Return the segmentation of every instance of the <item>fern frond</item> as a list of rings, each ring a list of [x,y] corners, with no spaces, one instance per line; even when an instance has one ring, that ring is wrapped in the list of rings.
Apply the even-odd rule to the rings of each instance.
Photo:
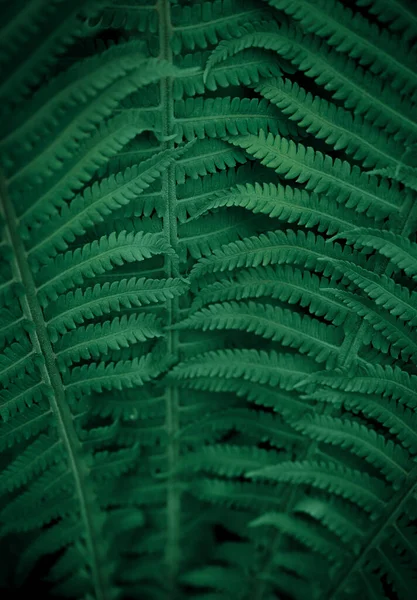
[[[387,579],[393,587],[396,593],[406,600],[411,600],[412,596],[411,590],[416,585],[416,579],[413,572],[409,569],[407,564],[404,564],[403,559],[400,555],[387,544],[374,550],[370,555],[369,559],[370,565],[370,569],[374,569],[386,575]]]
[[[270,305],[252,302],[227,302],[219,304],[214,304],[195,313],[173,327],[178,328],[198,328],[203,330],[220,329],[237,329],[255,333],[273,341],[278,341],[284,346],[295,348],[301,353],[313,358],[319,363],[326,362],[326,368],[332,368],[337,357],[339,344],[341,340],[337,329],[333,328],[307,316],[302,317],[295,312]]]
[[[259,482],[247,482],[229,481],[221,479],[207,478],[201,477],[193,486],[191,493],[197,497],[219,505],[234,506],[250,509],[256,504],[259,508],[265,507],[266,510],[279,506],[279,499],[277,496],[277,487]]]
[[[88,20],[90,24],[97,24],[102,29],[116,29],[121,27],[128,33],[146,32],[155,33],[158,31],[158,16],[156,6],[151,3],[145,2],[142,4],[138,2],[131,2],[127,3],[120,0],[113,0],[105,5],[97,16]]]
[[[165,239],[159,234],[138,232],[136,233],[123,231],[117,235],[113,233],[75,250],[60,254],[53,260],[48,262],[46,266],[40,270],[38,275],[39,281],[38,289],[40,300],[43,305],[52,300],[56,300],[60,294],[75,286],[83,283],[85,279],[104,273],[127,262],[141,261],[156,254],[167,253],[172,253]]]
[[[13,341],[19,341],[25,337],[25,335],[33,329],[33,324],[30,320],[20,316],[13,315],[9,309],[3,308],[0,317],[0,345],[10,344]]]
[[[36,475],[43,472],[50,464],[57,463],[62,460],[65,449],[61,442],[56,439],[52,444],[49,435],[41,433],[34,442],[29,445],[19,454],[17,458],[13,461],[4,469],[0,478],[0,493],[4,493],[7,491],[12,491],[25,484]]]
[[[249,215],[240,212],[232,213],[223,213],[211,214],[202,218],[196,223],[185,223],[180,225],[178,229],[178,236],[179,238],[178,249],[179,258],[181,262],[185,262],[188,255],[198,259],[209,254],[221,244],[226,244],[235,240],[244,238],[262,225],[257,223],[256,219],[251,219]]]
[[[275,512],[270,512],[263,515],[252,521],[249,526],[255,528],[265,526],[273,527],[288,536],[296,540],[305,546],[322,555],[327,557],[332,561],[340,560],[343,556],[343,551],[338,544],[338,540],[327,532],[318,528],[316,529],[310,526],[306,528],[306,522],[298,518],[283,513]]]
[[[247,160],[243,151],[231,147],[226,141],[219,139],[204,139],[196,146],[192,156],[186,156],[177,162],[175,174],[177,183],[184,184],[187,176],[193,179],[216,173],[218,171],[236,167],[238,165],[244,164]]]
[[[149,115],[139,116],[131,112],[116,116],[103,125],[90,137],[81,146],[75,153],[71,153],[66,160],[56,162],[53,171],[33,163],[26,168],[32,167],[34,175],[27,174],[26,181],[20,179],[19,172],[15,176],[15,186],[9,178],[10,193],[19,211],[19,215],[23,224],[29,227],[32,219],[41,220],[47,218],[52,215],[78,192],[85,183],[89,183],[94,173],[120,151],[124,145],[140,133],[154,128],[152,120]],[[27,197],[30,189],[30,198]]]
[[[310,376],[308,382],[310,385],[314,381],[329,387],[335,390],[350,391],[357,392],[361,394],[381,394],[399,402],[414,410],[417,406],[417,394],[415,386],[417,380],[417,376],[411,375],[397,367],[374,365],[368,363],[366,368],[367,372],[363,374],[351,375],[353,376],[334,374],[318,374]]]
[[[116,363],[92,363],[78,367],[74,367],[66,377],[65,382],[65,387],[69,400],[76,400],[86,394],[93,392],[101,392],[105,390],[132,388],[134,386],[140,386],[155,377],[163,370],[165,366],[161,360],[155,364],[156,358],[151,352],[150,354],[128,361],[120,361]]]
[[[201,436],[209,435],[212,431],[227,431],[232,429],[241,432],[262,442],[268,442],[273,446],[279,448],[286,449],[301,442],[301,437],[295,432],[278,417],[272,414],[243,408],[229,408],[231,409],[217,411],[216,414],[211,414],[183,428],[180,434],[181,439],[188,440],[201,439]]]
[[[400,99],[393,104],[391,90],[370,73],[358,66],[357,62],[330,48],[326,42],[321,42],[317,37],[305,34],[291,24],[278,26],[274,22],[247,24],[236,30],[234,39],[221,41],[212,53],[206,64],[205,79],[216,64],[249,48],[261,48],[274,51],[297,67],[318,84],[326,87],[336,100],[342,100],[347,108],[390,133],[395,133],[397,139],[406,140],[415,139],[417,132],[417,124],[413,107],[413,103],[404,98]]]
[[[387,343],[383,345],[389,347],[389,351],[396,359],[400,355],[406,359],[410,358],[415,361],[417,357],[417,340],[414,332],[411,327],[402,323],[389,313],[380,313],[376,308],[375,304],[368,299],[360,295],[349,292],[332,289],[329,290],[323,289],[324,294],[328,293],[345,304],[351,310],[369,324],[376,332],[380,332]],[[371,343],[376,347],[375,340],[370,332]]]
[[[173,84],[173,94],[175,100],[179,100],[186,96],[190,97],[205,93],[205,89],[215,91],[220,88],[243,85],[248,86],[257,84],[261,79],[281,75],[280,63],[272,56],[265,56],[265,52],[249,49],[237,57],[233,57],[221,64],[217,65],[212,69],[204,83],[203,76],[204,71],[200,66],[205,64],[210,52],[201,53],[197,52],[183,56],[178,56],[178,64],[183,70],[195,67],[199,70],[194,74],[179,73]]]
[[[417,454],[417,417],[412,410],[387,397],[348,393],[322,390],[317,395],[317,399],[323,401],[334,401],[336,394],[345,409],[355,414],[362,414],[369,418],[377,421],[393,435],[397,437],[405,448],[412,454]]]
[[[401,164],[396,167],[387,167],[383,168],[375,169],[369,172],[369,175],[379,175],[385,178],[390,178],[393,180],[402,184],[413,191],[417,191],[417,173],[415,168],[404,164]]]
[[[322,139],[335,150],[343,150],[354,159],[360,161],[364,167],[397,167],[401,162],[401,157],[403,153],[402,145],[395,142],[382,132],[377,130],[369,123],[332,103],[301,88],[296,82],[292,83],[289,79],[275,78],[261,83],[254,89],[281,109],[290,120],[295,122],[308,133],[313,135],[318,139]]]
[[[34,95],[29,106],[16,111],[7,122],[2,123],[0,149],[12,163],[14,157],[18,163],[27,162],[30,156],[48,149],[51,142],[43,137],[54,133],[58,135],[54,140],[54,155],[59,156],[58,147],[62,151],[71,149],[71,141],[78,141],[83,139],[106,117],[110,116],[121,100],[135,90],[168,75],[174,75],[178,72],[169,63],[147,58],[143,54],[141,44],[133,40],[112,47],[98,54],[80,61],[56,77]]]
[[[378,468],[390,483],[398,490],[412,467],[408,454],[400,445],[385,440],[384,436],[380,435],[365,425],[346,419],[319,415],[300,421],[294,425],[297,430],[304,433],[313,439],[326,444],[336,445],[357,455]]]
[[[52,422],[52,415],[51,411],[46,409],[46,406],[32,405],[30,412],[30,418],[28,419],[27,415],[16,413],[11,421],[6,420],[0,426],[0,449],[3,451],[17,443],[23,440],[27,440],[35,436],[49,427]],[[5,420],[5,414],[3,412],[2,416]]]
[[[279,386],[284,389],[292,389],[295,384],[305,378],[306,373],[311,372],[312,368],[310,364],[300,357],[287,354],[279,354],[274,351],[268,352],[251,349],[228,349],[226,350],[211,351],[174,366],[168,376],[169,380],[180,381],[203,377],[210,378],[241,379],[257,383],[266,384],[273,386]]]
[[[259,135],[238,136],[233,138],[229,138],[230,143],[244,149],[262,163],[287,178],[306,185],[306,189],[319,193],[330,193],[338,203],[344,203],[347,207],[370,216],[381,218],[397,213],[403,202],[403,198],[398,189],[384,182],[380,182],[366,175],[356,166],[351,166],[349,162],[331,158],[312,148],[297,144],[292,141],[260,130]]]
[[[233,270],[239,268],[266,266],[272,264],[291,264],[313,269],[326,275],[332,272],[324,263],[323,258],[340,260],[344,258],[358,261],[358,254],[349,254],[339,246],[329,246],[321,236],[315,236],[311,231],[306,234],[302,231],[295,232],[291,230],[284,232],[279,230],[274,232],[272,231],[231,243],[215,250],[212,255],[201,259],[194,266],[190,274],[190,279],[195,280],[202,277],[208,273],[214,273]]]
[[[197,179],[187,179],[184,183],[177,186],[177,218],[182,223],[186,221],[188,215],[193,218],[197,211],[203,208],[217,192],[225,192],[230,189],[233,185],[249,181],[259,173],[259,169],[247,163],[237,168],[232,168],[207,175]]]
[[[25,98],[59,60],[64,51],[77,39],[90,30],[86,22],[87,18],[97,14],[99,7],[97,0],[77,0],[67,5],[59,0],[56,0],[48,6],[37,6],[38,22],[33,28],[27,25],[28,17],[32,11],[27,6],[19,7],[17,18],[8,22],[9,37],[4,40],[6,45],[1,58],[3,73],[2,82],[0,86],[0,100],[3,106],[8,107]],[[7,47],[7,40],[11,42],[11,46]]]
[[[392,315],[406,322],[409,327],[414,327],[417,323],[417,309],[415,303],[416,293],[401,285],[396,283],[385,274],[377,275],[372,271],[361,266],[352,264],[351,262],[342,260],[333,262],[334,267],[357,286],[366,293],[376,306],[381,306]]]
[[[417,244],[411,241],[402,235],[389,231],[382,231],[374,229],[358,228],[348,232],[339,233],[337,237],[341,237],[345,238],[347,243],[363,247],[375,249],[391,261],[393,265],[405,271],[406,274],[413,277],[417,274]]]
[[[138,458],[138,446],[134,446],[127,448],[123,448],[119,450],[109,451],[103,451],[95,453],[94,458],[94,463],[91,470],[92,477],[96,480],[111,479],[120,475],[130,470]]]
[[[176,157],[181,156],[183,149],[164,151],[132,168],[128,168],[124,173],[119,173],[101,181],[86,189],[82,196],[76,196],[69,205],[62,207],[59,215],[50,219],[40,228],[33,228],[28,243],[30,248],[29,252],[33,260],[41,260],[40,257],[54,255],[57,250],[63,251],[67,249],[69,243],[74,241],[76,237],[84,234],[86,230],[96,224],[101,222],[114,211],[128,204],[135,199],[172,164]]]
[[[200,98],[189,98],[185,101],[177,101],[174,108],[175,112],[175,121],[178,132],[176,141],[197,139],[224,137],[228,135],[249,134],[255,134],[260,128],[275,134],[287,135],[294,132],[295,128],[283,118],[281,113],[264,100],[226,97],[211,99]]]
[[[375,15],[383,24],[393,31],[400,33],[404,39],[414,36],[417,31],[417,15],[407,3],[393,1],[391,0],[354,0],[358,6],[367,8],[371,14]]]
[[[43,382],[37,379],[32,375],[26,375],[23,379],[16,379],[5,388],[0,391],[0,414],[3,420],[7,421],[11,416],[15,417],[20,413],[24,413],[25,409],[31,407],[36,403],[40,403],[44,402],[50,392],[50,388]]]
[[[38,366],[42,361],[42,357],[33,350],[27,342],[28,341],[24,339],[22,343],[15,343],[5,348],[0,356],[0,381],[3,386],[6,386],[10,381],[16,377],[19,379],[24,379],[27,374],[31,374],[35,372]]]
[[[330,463],[306,461],[288,462],[247,473],[248,477],[260,478],[283,483],[289,483],[309,485],[319,489],[324,490],[352,501],[360,507],[371,513],[378,514],[383,510],[387,496],[387,487],[379,480],[359,471],[350,470],[342,466]]]
[[[129,317],[124,316],[95,325],[91,324],[86,327],[79,327],[60,338],[54,348],[60,362],[67,366],[82,359],[98,358],[112,350],[116,350],[152,338],[162,336],[161,326],[155,316],[150,314],[133,314]]]
[[[234,446],[221,444],[222,445],[212,445],[205,447],[194,453],[190,453],[181,460],[178,468],[182,471],[186,472],[191,471],[201,471],[215,474],[221,476],[234,477],[238,477],[245,474],[248,469],[276,463],[279,458],[279,453],[268,450],[263,450],[249,446],[247,447],[239,445]]]
[[[237,26],[253,18],[257,20],[266,14],[266,7],[261,7],[255,2],[248,0],[241,2],[234,0],[217,0],[204,5],[199,3],[188,6],[173,5],[171,15],[174,31],[172,42],[172,47],[175,54],[180,54],[184,48],[192,50],[196,48],[205,48],[210,44],[216,44],[221,39],[230,37]]]
[[[222,301],[239,300],[247,298],[258,298],[263,296],[279,300],[292,305],[298,303],[303,307],[307,307],[312,314],[324,318],[337,326],[343,323],[348,313],[339,299],[339,295],[328,293],[336,284],[323,277],[319,278],[316,274],[286,265],[282,267],[277,265],[273,267],[257,267],[237,272],[232,279],[224,279],[207,285],[196,293],[191,309],[193,312],[203,307],[203,305]]]
[[[16,571],[23,579],[26,573],[30,572],[37,560],[37,557],[47,548],[51,554],[55,553],[72,544],[78,540],[82,534],[82,528],[80,523],[68,522],[64,520],[57,524],[55,527],[46,529],[40,532],[24,551],[19,558],[19,562]]]
[[[336,502],[333,497],[331,502],[321,498],[311,496],[302,498],[294,505],[294,513],[305,515],[317,521],[338,537],[345,544],[347,543],[352,544],[352,548],[355,554],[358,554],[360,547],[360,542],[364,535],[364,531],[368,516],[364,517],[363,513],[357,508],[353,506],[348,506],[340,500]]]
[[[326,231],[330,234],[340,231],[345,226],[347,230],[355,228],[356,216],[354,211],[339,204],[330,197],[320,196],[302,189],[268,183],[261,184],[257,183],[248,185],[239,184],[232,188],[214,194],[205,201],[200,201],[200,206],[196,205],[198,212],[193,216],[193,220],[197,218],[204,212],[222,207],[238,206],[253,211],[255,215],[260,212],[272,218],[277,218],[309,228],[317,227],[320,232]],[[362,216],[364,221],[368,220],[367,215]],[[370,223],[374,220],[369,218]]]
[[[53,342],[57,341],[57,336],[75,328],[87,320],[102,316],[113,311],[118,312],[124,308],[139,307],[172,299],[185,293],[188,288],[186,280],[178,278],[161,279],[135,278],[125,279],[96,285],[83,290],[79,288],[59,297],[56,302],[48,304],[45,310],[48,328]]]
[[[352,11],[334,0],[295,0],[267,0],[270,5],[285,12],[299,22],[303,30],[323,38],[338,51],[358,60],[359,64],[365,66],[372,72],[388,80],[391,87],[404,95],[409,95],[414,102],[417,83],[417,74],[410,50],[402,42],[401,38],[395,38],[387,32],[371,25],[364,17],[357,13],[353,15]]]

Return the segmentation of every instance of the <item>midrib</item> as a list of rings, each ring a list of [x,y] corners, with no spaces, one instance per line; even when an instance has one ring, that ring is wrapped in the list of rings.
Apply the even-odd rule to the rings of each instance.
[[[100,561],[98,549],[101,542],[98,538],[100,533],[95,530],[90,507],[96,503],[93,494],[87,483],[88,475],[86,464],[83,465],[82,448],[74,427],[72,415],[66,402],[65,391],[59,370],[57,366],[40,305],[38,301],[36,288],[22,241],[19,236],[16,225],[17,221],[14,209],[3,187],[0,196],[0,207],[6,221],[6,230],[10,245],[14,250],[13,269],[15,278],[21,281],[26,291],[21,300],[23,310],[26,315],[35,325],[34,331],[29,334],[34,348],[44,359],[44,363],[40,368],[44,381],[49,384],[53,391],[50,397],[50,405],[57,422],[59,434],[66,449],[70,468],[73,475],[77,495],[80,505],[80,511],[86,534],[86,541],[91,561],[92,579],[96,600],[107,600],[110,588],[106,574],[106,565],[100,565]]]
[[[165,424],[168,444],[167,448],[168,466],[167,487],[165,564],[167,569],[168,583],[171,599],[174,600],[177,595],[177,583],[180,560],[181,493],[179,483],[175,474],[179,459],[179,443],[180,415],[178,393],[176,388],[168,386],[166,390],[166,417]],[[165,172],[163,176],[163,193],[166,198],[166,212],[163,218],[163,230],[170,245],[176,252],[178,245],[176,209],[175,165],[171,165]],[[174,133],[174,110],[173,83],[171,78],[164,78],[161,82],[162,132],[163,139],[168,139]],[[159,0],[158,9],[160,20],[160,58],[173,63],[173,58],[170,43],[172,29],[169,0]],[[178,362],[178,332],[170,328],[178,319],[179,300],[175,298],[167,301],[167,354],[172,356],[174,361]],[[180,276],[178,254],[165,257],[165,269],[167,278]],[[173,140],[163,142],[163,149],[170,149],[174,147]]]
[[[342,571],[336,581],[327,593],[326,600],[333,600],[349,576],[365,558],[368,551],[372,549],[389,523],[393,522],[402,507],[417,485],[417,467],[408,474],[409,483],[405,488],[399,490],[393,497],[388,505],[384,515],[379,520],[368,537],[368,541],[360,555],[345,566],[346,570]],[[350,336],[347,335],[341,349],[339,363],[341,367],[349,366],[360,348],[364,334],[368,325],[363,320],[356,332]],[[404,234],[407,230],[408,225],[416,210],[416,206],[409,200],[402,209],[403,217],[398,225],[399,233]],[[263,568],[259,569],[258,573],[265,576],[272,566],[274,553],[278,547],[283,536],[279,532],[274,538],[268,554],[270,558]],[[389,276],[392,269],[387,258],[381,258],[375,272],[379,274],[385,274]],[[283,512],[289,513],[298,497],[297,489],[293,489],[289,493]],[[254,600],[262,600],[267,589],[267,582],[261,579]],[[308,460],[313,457],[318,447],[318,443],[314,442],[308,445],[303,459]],[[333,406],[327,406],[322,410],[317,414],[328,414],[332,412]]]

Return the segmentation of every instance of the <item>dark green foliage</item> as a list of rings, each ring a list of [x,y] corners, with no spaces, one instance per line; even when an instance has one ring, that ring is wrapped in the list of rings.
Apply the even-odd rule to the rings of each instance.
[[[417,9],[407,0],[89,0],[19,0],[2,4],[0,98],[3,114],[0,126],[1,191],[0,290],[0,588],[15,590],[45,564],[53,595],[88,600],[310,600],[414,600],[417,587],[417,246],[416,242],[417,138]]]

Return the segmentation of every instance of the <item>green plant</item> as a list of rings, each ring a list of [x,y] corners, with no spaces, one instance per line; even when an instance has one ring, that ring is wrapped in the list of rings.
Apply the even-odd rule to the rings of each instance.
[[[46,556],[51,563],[48,575],[56,594],[101,600],[121,598],[232,600],[387,598],[412,600],[417,585],[417,400],[416,205],[417,78],[416,61],[417,12],[406,0],[216,0],[212,2],[155,0],[19,0],[3,8],[0,151],[4,180],[1,191],[0,376],[0,521],[4,587],[14,588]]]

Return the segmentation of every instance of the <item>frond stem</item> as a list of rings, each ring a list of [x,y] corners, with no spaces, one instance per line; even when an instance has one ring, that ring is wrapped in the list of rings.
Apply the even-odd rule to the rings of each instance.
[[[181,492],[177,476],[175,472],[179,461],[180,449],[178,433],[180,426],[180,416],[178,390],[170,385],[166,391],[166,417],[165,426],[168,437],[168,446],[167,450],[168,462],[167,469],[169,474],[167,480],[167,536],[165,552],[165,561],[168,572],[168,585],[172,600],[177,596],[177,580],[181,554],[180,549],[181,503]],[[179,277],[179,263],[177,251],[178,241],[176,210],[175,164],[171,165],[163,176],[163,192],[167,202],[165,215],[163,219],[163,228],[170,245],[177,252],[171,256],[166,256],[165,267],[167,277]],[[163,149],[174,148],[174,142],[170,137],[174,131],[174,109],[173,86],[172,78],[164,78],[161,82],[161,104],[163,108],[162,119],[162,136],[168,140],[163,143]],[[173,30],[170,17],[170,5],[169,0],[159,0],[158,8],[160,19],[160,38],[161,44],[160,57],[172,63],[173,59],[170,41]],[[167,329],[167,352],[176,362],[178,359],[178,332],[172,329]],[[167,302],[167,326],[169,328],[178,321],[179,302],[175,297]]]

